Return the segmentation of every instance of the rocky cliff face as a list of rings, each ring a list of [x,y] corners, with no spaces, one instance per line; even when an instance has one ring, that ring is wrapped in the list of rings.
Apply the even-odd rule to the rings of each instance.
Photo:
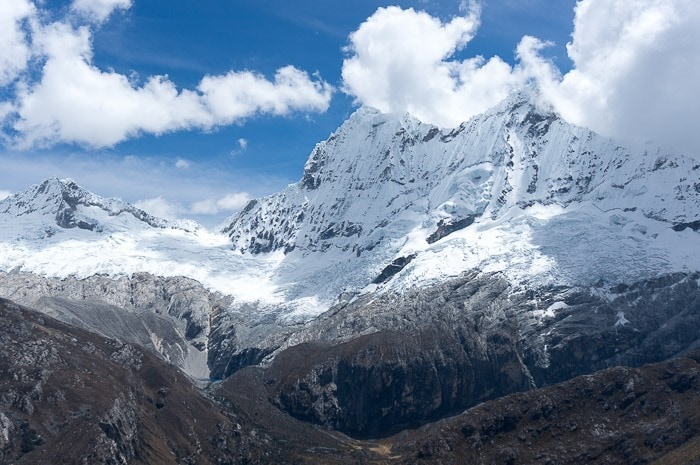
[[[153,464],[212,463],[221,464],[274,462],[279,449],[264,446],[269,439],[264,433],[255,431],[247,420],[231,408],[222,414],[221,408],[203,396],[187,377],[142,348],[113,339],[107,339],[56,321],[39,313],[0,298],[0,464],[86,463],[95,464]]]
[[[284,414],[264,399],[264,385],[270,385],[263,370],[250,368],[223,382],[197,390],[189,379],[141,348],[65,325],[37,312],[0,299],[0,464],[84,463],[183,464],[189,463],[246,464],[291,463],[307,464],[494,463],[629,463],[694,464],[700,456],[699,425],[700,359],[697,353],[654,366],[609,369],[546,389],[539,389],[488,401],[457,416],[429,426],[377,440],[356,440],[332,431],[325,431]]]
[[[144,273],[118,278],[97,275],[82,280],[71,277],[63,279],[47,278],[28,273],[10,273],[0,273],[0,294],[17,302],[37,308],[48,315],[75,326],[149,349],[193,377],[208,379],[207,355],[210,329],[209,316],[215,308],[228,306],[229,298],[208,291],[199,282],[186,278],[163,278]]]
[[[700,347],[700,275],[676,275],[632,285],[607,299],[583,289],[559,288],[540,290],[538,295],[514,292],[503,278],[473,274],[431,288],[356,302],[334,310],[298,331],[282,345],[270,366],[263,369],[264,388],[275,405],[296,417],[362,437],[384,436],[402,428],[423,424],[505,394],[551,385],[615,365],[637,365],[664,360]],[[233,375],[232,383],[247,373]]]
[[[279,408],[301,419],[364,437],[385,436],[401,428],[422,424],[506,394],[548,385],[618,364],[636,365],[663,360],[700,346],[700,293],[697,275],[678,274],[621,287],[593,289],[558,287],[519,292],[498,273],[487,275],[473,272],[441,284],[400,294],[369,295],[338,305],[314,321],[298,328],[263,323],[247,331],[242,323],[238,334],[223,330],[231,326],[217,324],[217,318],[227,314],[229,299],[209,293],[194,281],[141,275],[115,280],[103,276],[84,280],[54,280],[18,273],[3,276],[2,292],[71,324],[150,349],[196,378],[225,378],[248,366],[275,358],[266,375],[268,397]]]
[[[396,463],[410,464],[457,463],[489,464],[494,463],[510,464],[539,463],[547,464],[584,463],[596,464],[615,463],[700,464],[699,419],[697,413],[699,360],[697,352],[690,356],[659,365],[635,369],[621,367],[604,370],[593,376],[584,376],[551,388],[509,396],[471,409],[443,423],[397,437],[390,453],[397,458]]]

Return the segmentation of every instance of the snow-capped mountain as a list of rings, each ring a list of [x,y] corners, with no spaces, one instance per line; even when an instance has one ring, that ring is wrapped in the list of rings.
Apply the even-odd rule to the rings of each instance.
[[[73,181],[52,178],[0,202],[0,271],[18,270],[60,278],[71,276],[83,278],[99,274],[116,277],[146,272],[159,276],[188,276],[205,283],[210,289],[223,290],[229,288],[222,281],[231,282],[229,259],[231,249],[225,236],[208,231],[193,221],[186,220],[170,221],[153,216],[121,200],[104,198],[87,191]]]
[[[100,198],[69,181],[50,180],[0,202],[0,270],[17,269],[52,276],[127,275],[141,271],[163,276],[187,276],[203,283],[208,288],[231,296],[247,309],[299,321],[318,315],[339,300],[375,290],[390,291],[433,284],[471,270],[503,273],[511,283],[531,287],[546,285],[590,286],[600,282],[632,282],[669,272],[698,270],[700,249],[700,162],[690,157],[668,154],[650,146],[632,150],[581,127],[571,125],[537,102],[537,93],[531,90],[517,93],[489,111],[453,129],[444,130],[418,121],[409,115],[386,115],[369,108],[360,108],[327,140],[317,145],[306,163],[302,179],[278,194],[252,201],[218,233],[156,218],[120,201]]]
[[[49,180],[0,202],[0,294],[97,332],[147,346],[196,378],[225,378],[245,366],[269,361],[293,345],[314,340],[333,345],[383,330],[421,338],[439,359],[468,340],[467,359],[455,358],[457,364],[501,367],[489,354],[505,352],[514,371],[482,372],[485,392],[503,383],[503,393],[558,381],[614,363],[642,363],[679,353],[696,343],[679,322],[696,318],[700,260],[700,162],[691,157],[665,153],[651,146],[632,149],[565,121],[538,103],[536,93],[525,90],[455,129],[442,129],[422,123],[409,115],[388,115],[362,107],[311,154],[300,181],[271,196],[252,201],[219,232],[158,219],[120,201],[100,198],[69,181]],[[460,332],[445,340],[428,335],[446,328]],[[461,410],[479,397],[441,407]],[[621,332],[638,342],[609,342]],[[654,303],[660,294],[667,304],[660,313]],[[586,350],[579,350],[578,336],[587,340]],[[657,358],[640,356],[638,352],[657,354]],[[310,373],[309,384],[321,379]],[[416,368],[416,380],[425,375]]]
[[[700,162],[692,158],[664,153],[654,147],[626,148],[587,129],[571,125],[538,103],[534,91],[519,92],[488,112],[448,131],[422,123],[408,115],[387,115],[362,107],[326,141],[317,145],[306,164],[302,180],[277,194],[252,202],[224,228],[238,251],[262,257],[278,251],[286,254],[278,274],[292,296],[334,297],[344,291],[372,290],[377,284],[388,290],[435,283],[471,269],[504,272],[511,282],[532,286],[553,284],[589,286],[598,282],[631,282],[659,274],[700,268],[700,235],[695,234],[700,216]],[[284,279],[285,273],[295,273],[295,281]]]
[[[25,192],[13,195],[0,203],[0,214],[7,220],[12,219],[16,230],[25,225],[37,232],[50,236],[59,233],[63,229],[71,229],[76,228],[99,233],[121,230],[150,228],[184,228],[184,223],[174,223],[155,217],[120,200],[104,198],[87,191],[71,180],[62,180],[52,178],[30,188]],[[193,222],[189,226],[197,226]]]

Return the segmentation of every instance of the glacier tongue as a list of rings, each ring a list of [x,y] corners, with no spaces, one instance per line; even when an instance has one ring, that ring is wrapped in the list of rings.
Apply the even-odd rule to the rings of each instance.
[[[502,273],[512,285],[526,287],[555,284],[586,286],[602,283],[630,282],[667,272],[698,270],[700,251],[700,165],[689,157],[667,154],[653,148],[629,149],[583,128],[570,125],[548,109],[539,107],[532,90],[514,94],[500,105],[454,129],[442,129],[422,123],[409,115],[386,115],[370,108],[360,108],[327,140],[316,145],[307,162],[301,180],[277,194],[253,201],[217,234],[192,224],[175,224],[151,216],[121,201],[98,198],[69,181],[50,180],[0,203],[0,271],[18,269],[55,277],[105,275],[121,276],[144,271],[160,276],[187,276],[234,298],[234,311],[261,319],[272,317],[286,322],[310,319],[339,299],[351,299],[360,292],[395,290],[424,286],[473,270]]]

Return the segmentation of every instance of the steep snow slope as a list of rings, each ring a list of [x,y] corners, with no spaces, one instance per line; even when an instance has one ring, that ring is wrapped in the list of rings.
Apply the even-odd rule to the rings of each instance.
[[[408,115],[395,117],[362,107],[326,141],[317,145],[305,167],[303,178],[282,192],[251,203],[224,228],[236,248],[245,254],[265,256],[283,251],[286,255],[276,273],[276,283],[286,289],[288,298],[314,297],[327,303],[344,291],[398,289],[438,282],[471,269],[503,272],[514,285],[533,286],[553,284],[588,286],[601,282],[631,282],[666,272],[700,269],[700,236],[696,232],[700,215],[700,164],[691,158],[662,153],[650,146],[631,151],[584,128],[572,126],[536,102],[536,95],[528,91],[515,94],[492,110],[448,131],[421,123]]]

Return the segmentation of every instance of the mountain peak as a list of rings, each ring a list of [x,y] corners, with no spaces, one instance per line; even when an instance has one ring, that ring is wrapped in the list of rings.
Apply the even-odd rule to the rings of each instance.
[[[569,244],[562,237],[548,238],[543,248],[536,242],[552,232],[540,224],[542,218],[555,217],[573,231],[587,214],[595,216],[609,235],[590,241],[596,245],[619,233],[630,246],[623,253],[611,246],[620,257],[643,255],[636,249],[638,236],[653,241],[652,231],[691,223],[697,219],[696,206],[700,204],[700,192],[686,174],[695,166],[684,157],[663,157],[656,151],[632,151],[613,140],[568,123],[540,100],[537,89],[528,88],[516,92],[492,109],[452,129],[442,129],[405,115],[387,114],[363,106],[325,141],[317,144],[306,163],[302,179],[281,192],[252,202],[222,230],[231,238],[234,249],[252,255],[280,251],[290,256],[289,264],[316,256],[314,269],[295,282],[325,282],[333,269],[336,289],[356,289],[384,274],[383,267],[405,276],[405,282],[453,272],[451,267],[430,261],[445,250],[455,251],[444,259],[459,266],[505,270],[502,265],[523,258],[511,247],[494,246],[488,240],[521,241],[527,257],[522,268],[511,266],[506,270],[515,282],[531,275],[531,264],[540,259],[542,278],[583,284],[603,273],[579,255],[561,252],[559,261],[541,253],[559,239],[557,254]],[[641,277],[652,261],[642,261],[632,272]],[[357,274],[344,272],[367,261],[384,266],[358,267]],[[663,268],[669,262],[659,259],[653,266]],[[555,275],[553,262],[560,266],[560,275]],[[613,271],[620,273],[630,268],[621,267]],[[618,223],[629,229],[615,230]],[[496,230],[493,235],[477,232]],[[480,240],[485,246],[473,248]]]
[[[473,270],[500,274],[514,285],[593,285],[598,282],[634,282],[662,272],[697,269],[700,191],[696,184],[699,167],[696,161],[651,150],[631,150],[584,128],[572,125],[538,102],[537,94],[529,91],[514,94],[493,109],[451,129],[442,129],[405,115],[385,114],[364,106],[311,153],[300,181],[273,195],[252,201],[216,235],[152,229],[177,227],[120,201],[104,199],[86,191],[72,181],[53,178],[0,203],[0,233],[8,238],[0,257],[13,266],[22,259],[27,269],[48,269],[62,277],[67,271],[53,250],[29,263],[27,250],[15,245],[21,242],[42,250],[51,248],[62,239],[69,239],[71,256],[82,253],[91,270],[185,273],[232,294],[241,302],[260,302],[260,308],[280,315],[289,310],[290,320],[327,309],[337,296],[429,285]],[[94,265],[94,250],[109,250],[109,263]],[[45,241],[47,234],[61,236]],[[682,239],[684,247],[672,245]]]
[[[22,218],[27,220],[26,224],[30,226],[35,222],[37,227],[52,235],[59,231],[54,228],[71,229],[75,228],[95,232],[102,232],[110,219],[126,215],[145,225],[158,228],[177,227],[164,219],[155,217],[118,199],[108,199],[94,194],[78,185],[74,180],[51,177],[23,192],[17,193],[0,202],[0,219],[15,220]]]
[[[445,127],[439,128],[443,131],[447,132],[467,124],[473,119],[479,120],[487,117],[492,117],[496,115],[520,116],[531,113],[546,117],[558,117],[553,107],[543,99],[539,90],[533,86],[527,86],[511,92],[508,96],[492,107],[484,112],[466,120],[454,128]],[[351,130],[357,130],[358,126],[373,126],[391,122],[398,124],[407,129],[419,126],[438,127],[433,124],[421,120],[408,111],[402,112],[391,112],[387,113],[370,106],[361,106],[351,114],[334,135]]]
[[[81,192],[81,188],[70,179],[61,180],[56,177],[51,177],[36,185],[32,186],[24,192],[17,193],[0,202],[0,213],[20,216],[38,213],[45,215],[59,215],[64,211],[75,205],[80,198],[83,197],[86,191]],[[59,226],[66,227],[61,225],[61,221],[58,221]]]

